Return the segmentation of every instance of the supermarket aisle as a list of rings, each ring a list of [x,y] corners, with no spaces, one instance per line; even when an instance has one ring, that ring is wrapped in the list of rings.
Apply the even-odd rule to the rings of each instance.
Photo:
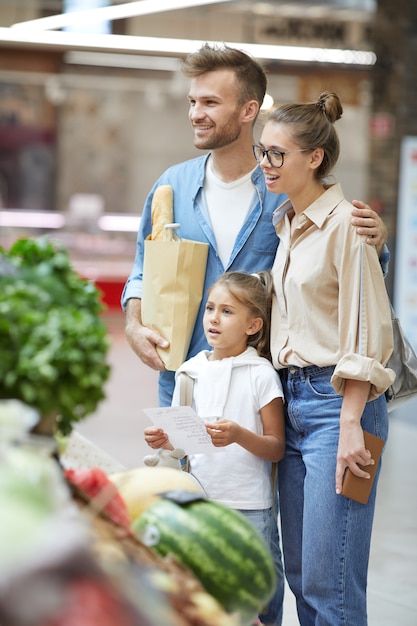
[[[416,626],[417,622],[417,502],[417,400],[392,414],[389,441],[384,457],[379,489],[371,555],[369,582],[369,626]],[[107,397],[95,414],[79,425],[78,431],[127,467],[142,466],[142,458],[150,449],[143,443],[142,430],[149,422],[141,409],[157,405],[157,373],[144,366],[133,353],[125,340],[123,328],[124,320],[123,315],[115,314],[108,317],[111,348],[109,357],[112,373],[107,389]],[[292,593],[287,591],[284,614],[284,626],[298,626]]]

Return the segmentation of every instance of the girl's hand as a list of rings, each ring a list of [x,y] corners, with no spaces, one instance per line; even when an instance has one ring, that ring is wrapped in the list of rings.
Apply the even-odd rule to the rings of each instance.
[[[276,462],[283,458],[285,450],[285,427],[283,411],[283,403],[281,398],[276,398],[260,410],[263,428],[263,433],[256,433],[244,427],[233,421],[225,419],[219,419],[212,423],[206,423],[206,429],[211,438],[213,445],[217,447],[223,447],[235,443],[254,455],[258,457],[269,461]]]
[[[214,423],[206,423],[206,430],[212,440],[213,445],[217,447],[223,447],[235,442],[241,427],[235,422],[223,419],[219,419]]]
[[[364,441],[363,432],[360,424],[357,423],[341,425],[337,457],[336,474],[336,493],[340,495],[341,491],[344,473],[347,467],[358,477],[369,479],[370,477],[369,473],[361,469],[358,465],[366,466],[375,464],[371,457],[371,453],[365,448]]]
[[[153,426],[151,426],[144,429],[144,438],[146,442],[151,448],[156,449],[162,448],[167,449],[173,449],[168,437],[164,430]]]

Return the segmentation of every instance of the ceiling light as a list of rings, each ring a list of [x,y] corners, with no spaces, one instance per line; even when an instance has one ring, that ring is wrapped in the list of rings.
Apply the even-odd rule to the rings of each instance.
[[[135,215],[117,214],[107,214],[100,217],[98,223],[101,230],[107,231],[130,232],[137,232],[140,222],[140,216]]]
[[[30,31],[7,28],[0,28],[0,42],[18,43],[22,45],[38,45],[48,47],[91,50],[133,52],[142,53],[155,53],[160,55],[175,56],[186,55],[197,50],[206,42],[202,41],[185,39],[175,39],[121,35],[93,34],[47,31]],[[270,45],[234,42],[209,42],[215,45],[221,46],[225,43],[229,46],[240,49],[258,59],[273,61],[292,61],[310,63],[326,63],[370,66],[375,64],[376,56],[373,51],[364,51],[296,46]]]
[[[57,229],[62,228],[65,224],[65,218],[62,214],[50,211],[34,211],[17,209],[9,210],[2,210],[0,212],[0,225],[4,227],[22,227],[29,228],[52,229]]]
[[[59,29],[65,27],[101,21],[118,19],[139,16],[156,13],[199,6],[229,2],[234,0],[142,0],[122,4],[81,11],[76,11],[55,15],[45,17],[14,24],[12,28],[27,30],[46,30]]]
[[[180,69],[181,63],[178,58],[140,55],[136,54],[125,54],[77,51],[70,51],[65,54],[64,59],[66,63],[70,64],[121,68],[170,71],[174,72]]]
[[[268,93],[266,93],[261,107],[261,111],[267,111],[270,109],[271,109],[274,104],[274,100],[272,96]]]

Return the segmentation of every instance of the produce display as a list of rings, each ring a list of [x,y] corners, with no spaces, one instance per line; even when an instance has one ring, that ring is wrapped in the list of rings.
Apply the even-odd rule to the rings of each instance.
[[[100,468],[84,469],[66,469],[64,472],[65,477],[71,484],[79,487],[95,504],[100,512],[105,512],[113,522],[127,529],[130,529],[130,517],[124,501],[114,485]]]
[[[7,251],[0,251],[0,625],[10,626],[249,626],[272,595],[276,579],[271,556],[255,528],[239,513],[207,499],[201,485],[191,474],[168,466],[142,467],[109,475],[100,467],[65,467],[63,448],[76,423],[95,411],[105,394],[104,388],[110,372],[106,359],[109,345],[101,312],[100,294],[92,282],[83,279],[72,269],[67,252],[55,248],[47,239],[21,239]],[[160,204],[171,205],[169,196],[160,199]]]
[[[162,558],[146,546],[131,532],[115,523],[104,511],[99,516],[93,513],[95,506],[86,494],[73,485],[75,500],[82,511],[91,517],[91,521],[94,531],[94,538],[92,548],[101,565],[115,581],[117,589],[122,586],[124,590],[139,608],[141,612],[151,620],[151,626],[243,626],[238,616],[227,614],[217,600],[208,593],[196,577],[172,555]],[[148,626],[148,622],[135,621],[133,626]],[[112,626],[126,626],[116,621]],[[97,622],[90,625],[96,626]]]
[[[109,475],[99,467],[65,467],[55,438],[34,434],[32,428],[37,417],[31,408],[16,400],[0,400],[0,626],[185,626],[250,626],[271,596],[275,585],[274,567],[267,548],[259,534],[242,514],[208,499],[194,476],[180,470],[167,467],[142,467]]]
[[[0,249],[0,398],[7,399],[17,399],[36,409],[42,418],[37,427],[43,426],[51,432],[56,429],[65,435],[69,434],[76,423],[93,413],[105,395],[105,385],[110,373],[110,368],[106,361],[109,345],[106,326],[101,316],[103,308],[99,291],[92,281],[81,278],[73,268],[67,251],[56,247],[45,238],[33,239],[21,239],[15,242],[8,251]]]
[[[250,624],[271,597],[276,583],[276,577],[270,554],[261,537],[247,519],[239,512],[228,508],[219,503],[181,491],[175,491],[165,495],[149,506],[132,524],[133,531],[142,541],[162,556],[173,554],[178,560],[191,569],[202,583],[206,590],[216,598],[227,611],[237,613],[245,624]]]
[[[133,532],[128,507],[113,481],[99,467],[71,469],[61,465],[55,438],[33,434],[32,427],[37,418],[32,409],[16,400],[0,400],[0,626],[243,626],[239,613],[229,613],[206,588],[194,572],[171,553],[163,557],[142,542]],[[163,471],[170,468],[139,468],[120,473],[116,478],[121,481],[125,473],[134,502],[141,500],[131,485],[137,485],[149,507],[160,499],[159,491],[164,488],[162,473],[173,488],[203,496],[197,482],[180,470]]]
[[[191,474],[168,467],[141,467],[119,473],[110,475],[110,479],[116,486],[126,505],[131,521],[135,520],[139,516],[154,502],[160,498],[159,494],[170,490],[179,489],[193,493],[205,494],[200,484]]]
[[[33,550],[40,539],[42,528],[49,523],[49,519],[57,515],[64,503],[68,502],[68,491],[63,481],[59,469],[43,451],[35,448],[7,447],[3,445],[0,450],[0,570],[10,566],[19,567],[22,559]]]

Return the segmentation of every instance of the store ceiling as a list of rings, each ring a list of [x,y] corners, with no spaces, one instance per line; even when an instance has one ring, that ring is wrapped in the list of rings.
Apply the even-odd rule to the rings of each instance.
[[[273,17],[281,16],[317,16],[321,14],[329,16],[329,12],[336,12],[340,18],[342,14],[348,19],[371,13],[375,10],[377,0],[293,0],[289,2],[284,0],[224,0],[214,3],[219,10],[223,10],[227,4],[229,10],[246,13],[251,12]],[[24,9],[37,9],[40,15],[61,13],[65,4],[87,9],[95,4],[92,2],[86,3],[79,0],[32,0],[1,0],[1,7],[6,8],[11,13]],[[110,0],[109,5],[136,5],[147,4],[150,0],[129,0]],[[205,10],[204,4],[200,8],[201,12]],[[168,4],[175,5],[175,0],[173,0]],[[158,6],[158,2],[154,0],[153,5]]]
[[[115,51],[121,53],[158,54],[166,56],[180,56],[188,53],[197,39],[236,42],[256,57],[284,60],[343,63],[373,64],[374,58],[369,58],[366,26],[371,22],[376,0],[270,0],[150,0],[114,1],[100,9],[98,0],[93,11],[86,10],[93,2],[87,4],[82,0],[71,0],[71,6],[78,12],[81,8],[85,13],[62,13],[65,0],[0,0],[0,44],[6,45],[43,47],[80,50]],[[100,22],[99,17],[114,23],[114,32],[120,32],[116,24],[119,20],[131,18],[134,25],[127,36],[94,33],[89,27]],[[358,56],[364,51],[367,57],[341,59],[331,51],[339,48]],[[310,46],[312,52],[302,49],[299,57],[295,46]],[[319,49],[328,50],[331,58],[324,58]],[[293,46],[289,52],[284,46]],[[355,25],[362,24],[360,31]],[[190,40],[188,32],[193,32]],[[152,23],[145,19],[153,19]]]
[[[320,12],[325,12],[327,16],[330,11],[336,11],[340,14],[342,12],[348,15],[373,12],[376,7],[376,0],[293,0],[289,3],[284,0],[236,0],[235,4],[239,10],[251,10],[254,12],[272,16],[283,15],[287,16],[292,15],[300,15],[307,16],[311,13],[316,15]]]

